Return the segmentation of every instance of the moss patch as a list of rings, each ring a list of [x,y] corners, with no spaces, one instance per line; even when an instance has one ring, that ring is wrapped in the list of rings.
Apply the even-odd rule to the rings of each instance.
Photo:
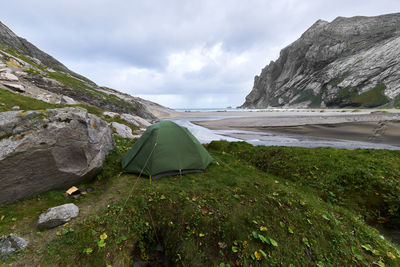
[[[338,98],[345,101],[346,100],[351,101],[358,95],[358,91],[357,88],[350,86],[346,86],[348,87],[342,88],[338,91]]]
[[[300,103],[311,100],[314,97],[313,90],[309,89],[302,91],[298,94],[301,95],[294,101],[291,103],[294,104]]]
[[[330,85],[334,87],[335,87],[342,82],[349,73],[349,71],[347,71],[341,74],[336,77],[332,78],[328,83]]]
[[[355,97],[354,96],[353,102],[359,104],[364,107],[370,108],[374,107],[381,106],[391,101],[390,100],[384,93],[385,88],[386,90],[386,85],[383,83],[378,83],[374,88]]]
[[[396,108],[400,108],[400,95],[399,95],[395,97],[394,102],[394,107]]]

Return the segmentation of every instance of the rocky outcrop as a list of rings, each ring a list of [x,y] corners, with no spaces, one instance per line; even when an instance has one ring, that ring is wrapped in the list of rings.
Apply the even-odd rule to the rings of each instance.
[[[28,246],[28,241],[22,238],[12,234],[0,237],[0,256],[7,255],[17,252],[19,250],[24,249]]]
[[[132,134],[132,129],[129,127],[123,124],[115,122],[112,122],[111,125],[112,128],[115,135],[116,135],[123,138],[128,138],[132,139],[136,137]]]
[[[68,203],[68,204],[61,205],[56,207],[50,208],[40,215],[38,221],[37,226],[39,230],[41,230],[53,228],[58,226],[64,224],[79,215],[79,209],[76,205],[72,203]]]
[[[330,23],[320,20],[313,25],[296,41],[281,51],[280,56],[276,62],[273,61],[263,69],[260,75],[255,77],[253,89],[247,97],[245,103],[240,107],[247,108],[288,107],[366,107],[391,106],[400,107],[400,13],[371,17],[355,17],[349,18],[339,17]]]
[[[71,108],[52,109],[41,111],[13,111],[0,113],[0,193],[0,204],[31,196],[35,194],[57,188],[65,188],[89,180],[101,170],[105,157],[114,146],[112,131],[106,122],[89,113],[85,109],[69,107]]]

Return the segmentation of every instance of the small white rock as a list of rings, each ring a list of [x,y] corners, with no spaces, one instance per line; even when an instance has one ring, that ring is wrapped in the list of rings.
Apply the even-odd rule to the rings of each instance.
[[[41,65],[41,61],[39,59],[32,57],[31,58],[31,59],[35,64],[40,65]]]
[[[2,72],[4,73],[0,73],[0,80],[13,81],[17,81],[19,80],[18,77],[11,73],[5,72],[6,73]]]
[[[119,136],[123,138],[130,138],[132,139],[136,137],[132,134],[132,132],[131,128],[123,124],[115,122],[112,122],[111,125],[115,130],[115,135]]]
[[[76,205],[72,203],[68,203],[63,205],[51,208],[50,208],[45,212],[40,215],[38,221],[37,226],[40,230],[45,229],[49,229],[63,224],[69,221],[73,218],[77,217],[79,213],[79,209]]]
[[[25,87],[21,84],[5,83],[3,83],[3,85],[15,91],[20,92],[25,92]]]
[[[75,100],[70,97],[63,95],[60,101],[60,105],[61,104],[71,105],[78,104]]]
[[[105,111],[107,112],[103,112],[104,117],[105,116],[108,116],[112,118],[113,118],[118,115],[120,114],[118,113],[113,112]]]
[[[121,114],[121,119],[122,119],[131,124],[137,126],[141,125],[142,126],[147,127],[151,125],[151,123],[150,123],[144,119],[138,116],[133,115],[129,114]]]

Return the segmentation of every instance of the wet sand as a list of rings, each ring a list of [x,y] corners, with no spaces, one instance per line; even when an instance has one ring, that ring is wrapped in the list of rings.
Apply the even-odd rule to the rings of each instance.
[[[400,121],[393,121],[391,122],[384,121],[380,122],[361,122],[349,123],[327,124],[319,124],[295,126],[268,127],[250,128],[244,127],[239,129],[254,131],[277,133],[298,135],[318,137],[332,139],[350,140],[355,141],[368,142],[386,144],[397,146],[400,146]]]
[[[192,121],[196,124],[214,130],[231,130],[235,129],[262,132],[318,137],[332,139],[348,140],[384,144],[400,146],[400,113],[396,113],[374,112],[367,111],[354,114],[349,113],[343,114],[339,112],[332,112],[325,114],[308,114],[293,112],[283,112],[274,114],[270,113],[263,115],[254,111],[255,115],[249,113],[223,119],[214,120]]]

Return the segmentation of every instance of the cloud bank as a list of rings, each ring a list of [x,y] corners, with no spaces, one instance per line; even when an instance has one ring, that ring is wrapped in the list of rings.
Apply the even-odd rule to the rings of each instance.
[[[283,0],[279,1],[252,0],[246,1],[235,0],[227,1],[204,0],[200,1],[174,0],[169,1],[153,0],[143,1],[103,0],[60,0],[56,1],[44,0],[39,1],[15,0],[2,3],[2,15],[1,20],[19,35],[27,39],[62,62],[72,70],[86,76],[99,84],[154,101],[173,108],[189,108],[237,106],[243,103],[253,84],[253,79],[269,61],[278,59],[280,50],[295,40],[318,19],[330,21],[338,16],[375,15],[399,12],[398,0],[362,1]]]

